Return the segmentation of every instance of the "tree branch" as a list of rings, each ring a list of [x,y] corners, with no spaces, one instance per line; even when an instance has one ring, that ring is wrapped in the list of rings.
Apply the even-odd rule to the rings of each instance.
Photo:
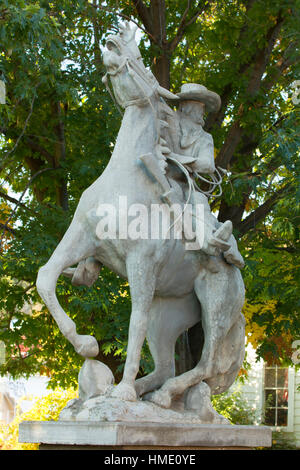
[[[180,39],[184,33],[185,25],[187,16],[190,9],[190,0],[187,0],[187,6],[184,12],[177,30],[175,38],[169,43],[169,49],[173,51],[176,47],[176,46],[180,40]],[[178,39],[178,41],[176,45],[176,43],[177,37]]]
[[[94,61],[96,69],[98,73],[102,73],[102,61],[101,57],[102,57],[100,46],[101,31],[98,20],[97,16],[93,14],[91,19],[93,27],[94,37]],[[97,15],[97,9],[99,6],[97,2],[97,0],[94,0],[92,6],[95,10],[95,11]]]
[[[24,126],[13,147],[10,151],[6,154],[1,162],[0,172],[2,171],[6,162],[16,149],[20,141],[25,133],[27,127],[30,119],[33,112],[34,104],[36,98],[36,94],[35,93],[32,99],[29,112],[25,121]],[[36,91],[39,86],[41,86],[39,82],[36,87]]]
[[[65,107],[62,103],[58,102],[54,104],[54,113],[56,113],[57,123],[55,126],[55,132],[57,136],[57,142],[55,146],[55,153],[54,168],[61,168],[61,162],[64,162],[66,159],[66,143],[65,138],[64,123],[62,115],[62,109],[65,113]],[[57,188],[58,197],[58,201],[63,209],[63,210],[67,211],[69,210],[68,195],[67,182],[65,179],[61,179],[60,184]]]
[[[205,124],[205,130],[209,131],[215,124],[221,127],[223,121],[225,116],[226,110],[230,102],[230,100],[233,90],[233,84],[232,82],[226,85],[221,96],[221,100],[222,106],[218,113],[211,113],[208,117]],[[258,0],[249,0],[245,2],[246,6],[246,11],[244,15],[246,19],[244,24],[239,33],[239,37],[236,45],[236,49],[241,50],[243,49],[243,44],[246,39],[249,26],[249,19],[247,15],[254,5]],[[240,64],[236,72],[236,76],[244,74],[252,64],[255,59],[256,54],[257,50],[249,57],[247,57],[247,63],[243,62]]]
[[[261,88],[266,92],[270,91],[270,90],[282,75],[284,71],[292,65],[297,63],[300,59],[296,53],[293,57],[293,52],[296,52],[297,44],[294,42],[288,46],[284,52],[283,57],[281,57],[270,71],[266,77],[262,81]]]
[[[256,209],[250,214],[236,227],[240,234],[243,235],[253,228],[268,215],[277,201],[281,198],[283,194],[287,192],[291,185],[288,184],[278,190],[271,196],[260,206]]]
[[[13,229],[9,227],[5,224],[0,223],[0,227],[3,231],[7,231],[14,235],[16,235],[16,231]]]
[[[52,171],[56,169],[52,168],[46,168],[40,170],[33,175],[30,179],[22,193],[19,200],[18,200],[16,205],[8,218],[2,228],[3,228],[3,232],[0,241],[0,252],[4,236],[4,232],[8,229],[8,225],[9,223],[12,219],[23,198],[28,189],[37,176],[38,176],[43,173],[52,170]]]
[[[16,199],[13,197],[12,197],[1,191],[0,192],[0,197],[1,197],[15,204],[17,204],[21,207],[29,211],[34,212],[32,209],[28,208],[25,204],[21,203]]]
[[[256,60],[254,61],[252,73],[249,80],[246,92],[252,99],[260,88],[262,83],[262,77],[265,71],[276,40],[278,36],[283,23],[283,20],[280,13],[279,14],[276,23],[269,30],[267,34],[267,45],[256,53]],[[227,168],[231,160],[244,132],[241,126],[241,117],[244,112],[244,106],[241,104],[237,118],[231,127],[216,160],[216,165],[225,168]]]
[[[187,1],[187,6],[184,12],[179,25],[177,29],[175,37],[168,43],[168,47],[169,51],[173,52],[183,37],[185,33],[187,28],[196,21],[201,14],[207,9],[211,2],[210,0],[201,2],[198,3],[198,7],[192,15],[190,19],[186,19],[190,10],[190,0]]]
[[[54,156],[49,153],[46,149],[36,142],[30,138],[29,137],[25,137],[25,140],[33,151],[34,151],[45,157],[46,161],[51,165],[54,165]]]
[[[151,17],[150,20],[149,25],[148,25],[150,29],[147,29],[147,28],[141,17],[139,16],[143,24],[143,26],[142,26],[134,19],[132,17],[125,14],[112,8],[101,5],[100,5],[96,8],[112,13],[125,20],[129,21],[133,23],[146,34],[148,35],[152,42],[156,43],[156,39],[154,35],[153,35],[151,31],[152,30],[152,26]],[[150,18],[150,13],[149,16]]]
[[[289,246],[283,247],[274,246],[270,249],[273,251],[273,250],[276,251],[285,251],[291,254],[299,252],[297,251],[299,250],[295,247],[290,246],[288,247]]]
[[[150,13],[150,9],[144,4],[143,0],[133,0],[133,3],[138,14],[147,31],[152,35],[153,35],[153,30],[152,21]]]

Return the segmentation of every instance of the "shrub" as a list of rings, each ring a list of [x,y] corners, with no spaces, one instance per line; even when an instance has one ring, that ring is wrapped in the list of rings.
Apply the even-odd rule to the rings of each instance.
[[[247,425],[251,425],[255,424],[255,416],[253,408],[249,404],[245,398],[243,397],[241,392],[238,389],[234,391],[227,391],[222,394],[213,396],[212,399],[212,404],[216,411],[220,414],[226,418],[233,424]]]
[[[30,410],[22,413],[21,408],[21,402],[29,397],[23,397],[18,403],[16,409],[16,414],[14,420],[8,425],[4,425],[0,423],[0,446],[1,450],[38,450],[38,444],[22,443],[18,443],[19,431],[19,424],[23,421],[40,421],[57,420],[61,411],[66,405],[68,401],[78,396],[78,392],[73,389],[64,390],[60,389],[57,389],[46,396],[34,399],[34,404]]]

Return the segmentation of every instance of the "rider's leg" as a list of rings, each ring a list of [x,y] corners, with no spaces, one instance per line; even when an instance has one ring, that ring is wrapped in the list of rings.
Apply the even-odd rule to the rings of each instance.
[[[233,235],[232,234],[229,240],[230,248],[222,253],[226,261],[230,264],[232,264],[236,266],[240,269],[244,268],[245,264],[244,260],[238,249],[238,246],[236,241]]]
[[[205,253],[212,256],[217,256],[219,253],[219,248],[211,243],[214,238],[213,235],[217,227],[216,226],[217,220],[212,214],[208,202],[207,197],[203,194],[199,192],[194,192],[191,198],[191,202],[193,209],[193,229],[197,235],[197,239],[200,249]]]

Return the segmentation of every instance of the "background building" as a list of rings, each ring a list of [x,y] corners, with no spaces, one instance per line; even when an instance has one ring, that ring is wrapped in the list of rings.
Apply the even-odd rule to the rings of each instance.
[[[270,366],[266,364],[262,360],[256,361],[256,355],[254,349],[247,347],[247,358],[251,365],[248,379],[241,388],[242,394],[252,409],[255,416],[256,423],[271,426],[273,430],[282,433],[281,437],[294,442],[297,447],[300,447],[300,370],[296,371],[294,367],[286,367]]]

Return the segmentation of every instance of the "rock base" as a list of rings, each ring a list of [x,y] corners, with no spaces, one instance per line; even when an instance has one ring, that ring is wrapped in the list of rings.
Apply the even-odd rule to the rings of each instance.
[[[129,422],[140,423],[147,422],[166,424],[229,424],[228,420],[219,414],[210,406],[208,414],[206,407],[203,414],[203,407],[199,410],[183,410],[165,409],[149,401],[139,400],[134,402],[124,401],[108,396],[100,395],[85,401],[78,399],[71,400],[63,410],[60,415],[59,420],[66,421],[74,421],[79,422],[83,421],[96,422]]]

